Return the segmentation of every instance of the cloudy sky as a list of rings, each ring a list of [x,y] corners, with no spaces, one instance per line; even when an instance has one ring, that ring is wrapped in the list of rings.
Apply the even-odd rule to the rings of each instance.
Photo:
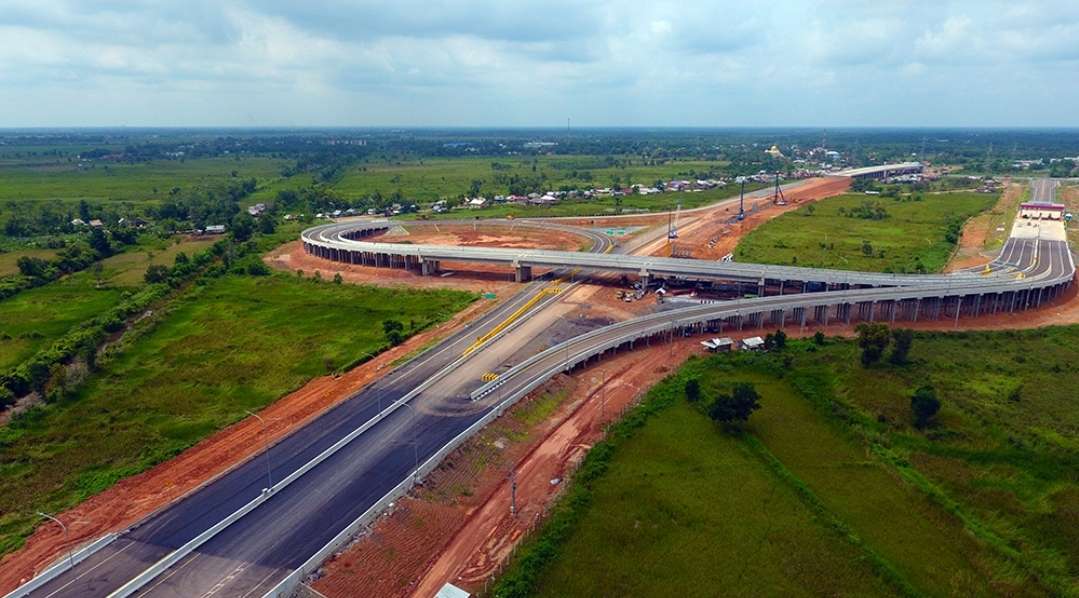
[[[478,0],[471,2],[428,0],[0,0],[0,127],[47,126],[401,126],[564,126],[568,117],[574,125],[693,126],[808,125],[1079,126],[1079,1],[887,0],[753,1]]]

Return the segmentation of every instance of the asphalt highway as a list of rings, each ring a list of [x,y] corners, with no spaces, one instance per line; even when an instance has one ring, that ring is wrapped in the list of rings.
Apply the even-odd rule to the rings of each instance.
[[[267,501],[217,535],[143,588],[141,596],[260,596],[308,558],[448,442],[494,407],[495,402],[538,382],[564,365],[566,356],[581,356],[623,338],[723,317],[728,314],[838,302],[887,301],[923,297],[1004,292],[1068,279],[1075,272],[1071,254],[1065,242],[1034,239],[1010,239],[991,266],[994,274],[987,277],[973,272],[948,277],[947,287],[919,284],[757,298],[677,309],[622,322],[584,334],[526,360],[499,379],[501,390],[478,402],[468,395],[481,384],[477,378],[471,387],[433,385]],[[497,309],[317,418],[264,452],[140,523],[107,547],[32,594],[36,596],[104,596],[255,497],[267,486],[266,461],[272,464],[272,480],[276,482],[373,417],[380,410],[452,363],[473,340],[509,315],[547,283],[536,281]],[[606,252],[609,245],[597,245],[592,251]]]
[[[468,346],[519,308],[547,284],[542,278],[523,288],[517,295],[424,353],[280,441],[265,452],[239,466],[190,495],[141,522],[105,548],[32,593],[34,597],[103,596],[115,590],[137,574],[258,496],[268,485],[266,461],[271,463],[271,481],[279,481],[458,358]],[[415,452],[420,459],[437,451],[450,438],[474,420],[473,406],[456,413],[454,406],[438,410],[436,415],[424,416],[402,408],[314,470],[305,475],[256,511],[271,512],[295,499],[306,505],[316,504],[306,492],[330,497],[325,487],[309,486],[307,480],[324,482],[324,472],[355,472],[362,488],[348,487],[348,496],[357,498],[356,505],[371,504],[361,497],[380,497],[401,479],[402,467],[412,465],[414,448],[407,446],[377,462],[377,468],[356,472],[351,468],[373,463],[379,453],[368,445],[367,437],[382,438],[383,431],[403,425],[421,431]],[[317,527],[313,524],[300,533],[301,538],[288,544],[287,556],[302,554],[308,547],[324,545],[329,538],[310,532]],[[302,512],[326,523],[327,534],[341,521],[332,511]],[[606,252],[612,247],[608,237],[580,231],[595,242],[591,251]],[[265,563],[289,563],[286,557],[272,551],[261,555]],[[259,568],[253,565],[243,569],[247,575],[234,575],[234,583],[247,583]],[[172,584],[157,585],[155,592],[166,592],[187,577],[171,574]],[[212,555],[215,544],[207,544],[195,555]],[[342,482],[340,475],[335,473],[329,487]],[[200,595],[185,587],[178,595]],[[178,570],[196,570],[187,561]],[[242,529],[253,513],[236,524]],[[274,568],[283,577],[283,569]]]

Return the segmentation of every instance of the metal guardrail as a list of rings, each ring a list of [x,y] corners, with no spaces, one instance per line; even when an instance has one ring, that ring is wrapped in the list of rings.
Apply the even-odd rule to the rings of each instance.
[[[442,378],[468,357],[460,357],[423,382],[412,390],[368,420],[315,457],[249,502],[177,549],[158,561],[109,595],[109,598],[124,598],[134,593],[169,568],[176,564],[204,543],[278,493],[297,479],[330,457],[363,433],[387,417],[401,406]]]
[[[101,549],[109,545],[119,536],[115,533],[110,533],[76,549],[69,555],[64,555],[29,581],[7,594],[3,598],[21,598],[30,594],[54,579],[74,566],[85,560]]]
[[[751,282],[761,280],[791,280],[837,284],[888,286],[946,284],[958,277],[973,276],[967,272],[949,275],[868,273],[841,270],[731,262],[726,263],[650,256],[634,256],[533,249],[515,249],[384,243],[349,239],[348,235],[385,226],[377,223],[352,222],[317,226],[304,230],[300,237],[305,244],[327,250],[408,256],[449,261],[475,261],[510,265],[517,264],[544,267],[578,267],[586,269],[628,273],[646,272],[651,275],[715,278]]]
[[[927,288],[865,289],[861,291],[843,291],[739,300],[722,304],[710,304],[648,315],[595,330],[563,342],[528,358],[501,374],[499,378],[483,385],[470,395],[473,401],[480,400],[513,381],[514,377],[543,360],[565,351],[566,358],[533,379],[523,392],[528,393],[558,372],[566,370],[594,356],[626,343],[710,321],[744,316],[774,309],[810,308],[840,304],[855,304],[870,301],[897,301],[932,298],[1036,290],[1061,284],[1074,277],[1074,263],[1071,273],[1048,279],[1026,279],[1006,283],[978,284],[968,283],[948,288]],[[596,336],[605,335],[618,328],[630,328],[629,332],[597,345],[587,345],[588,341]],[[585,344],[585,349],[569,353],[571,346]],[[640,327],[650,321],[661,321],[656,325]],[[685,316],[672,319],[672,314]]]
[[[475,422],[448,442],[433,455],[427,459],[407,478],[387,493],[306,561],[270,590],[264,594],[262,598],[288,598],[304,579],[316,571],[322,563],[350,541],[365,525],[375,518],[392,502],[406,493],[416,483],[421,480],[432,471],[453,451],[491,422],[499,417],[525,394],[515,394],[492,408]]]

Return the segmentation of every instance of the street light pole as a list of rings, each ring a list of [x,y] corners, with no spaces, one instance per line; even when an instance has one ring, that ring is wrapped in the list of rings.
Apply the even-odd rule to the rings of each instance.
[[[273,486],[272,480],[271,467],[269,452],[269,448],[268,446],[264,452],[267,472],[267,490]],[[259,420],[265,433],[266,428],[266,422],[261,416],[249,410],[244,410],[247,414]]]
[[[415,432],[414,432],[412,440],[408,442],[412,444],[414,455],[414,467],[411,475],[413,480],[413,484],[415,484],[416,477],[418,470],[418,438]],[[401,403],[401,405],[410,409],[414,415],[417,413],[415,408],[407,402],[405,403]]]
[[[39,511],[37,514],[54,522],[61,526],[65,537],[65,543],[68,544],[68,552],[69,568],[74,568],[73,553],[73,549],[70,544],[70,538],[67,526],[57,518],[47,513]]]

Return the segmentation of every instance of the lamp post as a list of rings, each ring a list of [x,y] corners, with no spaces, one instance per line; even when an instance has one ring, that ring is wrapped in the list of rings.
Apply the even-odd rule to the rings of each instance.
[[[411,476],[412,476],[413,484],[415,484],[416,477],[418,470],[418,438],[414,432],[413,438],[405,443],[411,444],[413,448],[414,458],[414,465]],[[411,410],[414,415],[417,413],[414,407],[410,403],[401,403],[402,407],[406,407]]]
[[[268,446],[264,452],[266,465],[267,477],[267,484],[266,491],[273,487],[272,479],[270,457],[269,452],[269,448]],[[244,410],[247,414],[257,419],[261,423],[264,433],[266,429],[266,421],[259,415],[249,410]]]
[[[74,568],[73,554],[73,550],[70,544],[70,538],[67,526],[57,518],[45,512],[38,511],[37,514],[42,517],[50,520],[58,524],[62,528],[64,535],[66,544],[68,544],[68,552],[69,568]]]

